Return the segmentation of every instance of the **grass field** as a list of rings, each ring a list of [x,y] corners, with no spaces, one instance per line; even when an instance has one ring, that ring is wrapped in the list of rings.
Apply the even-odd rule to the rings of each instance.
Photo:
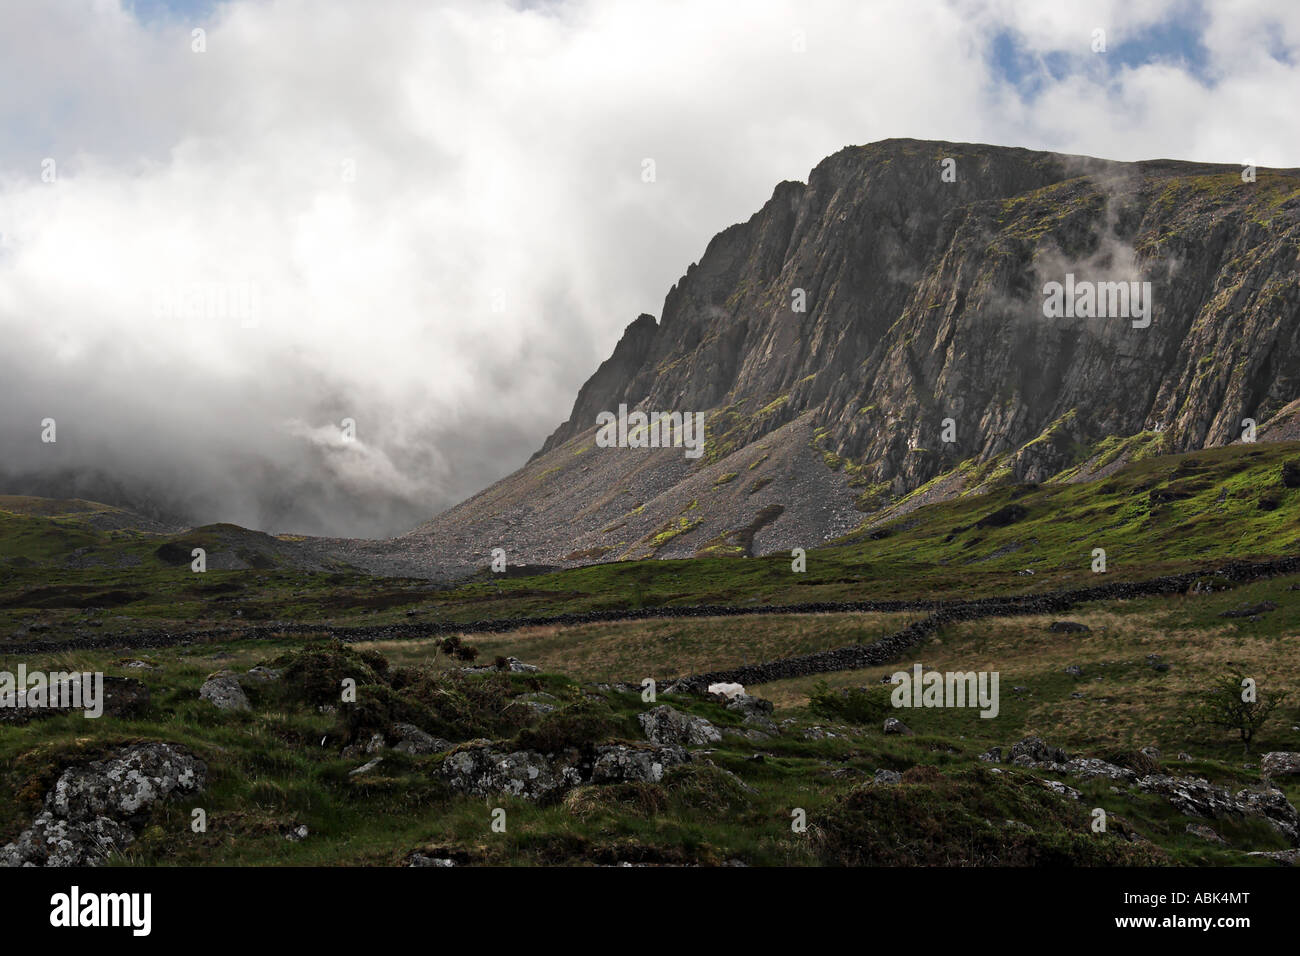
[[[172,536],[88,525],[85,508],[14,501],[0,516],[0,633],[14,640],[115,635],[172,626],[199,628],[276,621],[320,625],[314,634],[254,641],[231,638],[144,650],[73,650],[17,655],[0,646],[0,670],[82,670],[138,678],[150,687],[150,707],[135,717],[54,716],[0,727],[0,842],[12,839],[32,820],[61,770],[142,739],[177,743],[208,763],[210,780],[202,796],[158,806],[130,848],[107,862],[155,864],[398,864],[416,850],[466,863],[935,864],[1005,862],[1086,864],[1271,864],[1246,852],[1286,850],[1289,841],[1259,818],[1208,820],[1225,844],[1187,832],[1191,820],[1162,797],[1104,779],[1063,781],[1080,799],[1054,793],[1039,781],[1063,779],[1049,770],[984,763],[979,755],[1033,734],[1070,752],[1153,769],[1141,748],[1159,748],[1158,772],[1239,788],[1259,786],[1259,753],[1300,750],[1300,574],[1206,592],[1081,604],[1060,616],[1089,630],[1049,631],[1057,616],[996,617],[945,625],[894,663],[746,688],[774,703],[778,733],[760,732],[715,701],[689,694],[659,699],[714,723],[725,735],[661,781],[577,786],[552,802],[455,794],[439,772],[445,757],[385,751],[379,768],[353,775],[366,756],[341,753],[375,709],[390,716],[404,708],[455,743],[486,736],[507,751],[541,736],[589,749],[597,741],[645,741],[635,715],[653,706],[618,684],[721,669],[877,640],[921,618],[923,612],[687,617],[545,626],[469,636],[481,663],[510,655],[542,668],[539,674],[463,675],[437,636],[418,637],[419,624],[692,604],[779,605],[811,601],[963,598],[1141,578],[1233,558],[1295,555],[1300,531],[1300,490],[1284,487],[1280,467],[1298,455],[1295,444],[1228,449],[1140,462],[1098,483],[1015,488],[932,506],[809,553],[807,573],[794,574],[786,557],[622,563],[444,587],[299,566],[299,553],[230,527]],[[322,712],[291,678],[248,688],[251,711],[220,711],[198,694],[209,674],[286,659],[339,624],[414,624],[417,637],[355,645],[423,677],[409,685],[370,676],[358,706]],[[942,671],[997,671],[1001,690],[997,718],[959,707],[876,711],[890,673],[916,664]],[[1288,699],[1260,730],[1249,755],[1230,733],[1187,723],[1194,703],[1215,679],[1237,671]],[[191,573],[185,548],[210,534],[255,556],[260,567]],[[560,716],[538,716],[514,701],[521,694],[547,694]],[[902,718],[915,736],[885,735],[881,713]],[[1106,810],[1112,825],[1101,835],[1088,827],[1094,808]],[[1089,568],[1096,547],[1108,552],[1104,578]],[[900,784],[872,785],[877,770],[901,772]],[[208,813],[206,833],[189,828],[195,806]],[[506,810],[506,832],[490,828],[495,809]],[[1277,781],[1294,804],[1300,780]],[[807,816],[805,832],[790,827],[797,810]],[[310,832],[301,842],[285,839],[300,824]]]

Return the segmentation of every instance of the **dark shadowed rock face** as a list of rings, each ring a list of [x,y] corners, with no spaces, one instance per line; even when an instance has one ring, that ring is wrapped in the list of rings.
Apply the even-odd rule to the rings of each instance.
[[[659,323],[642,314],[580,392],[571,413],[526,467],[400,540],[348,557],[377,570],[415,560],[436,541],[447,565],[485,565],[484,546],[504,545],[518,561],[560,563],[703,553],[761,553],[814,544],[842,533],[925,485],[905,506],[1003,483],[1098,476],[1135,451],[1182,451],[1239,440],[1245,418],[1257,422],[1260,441],[1295,437],[1300,421],[1300,171],[1259,170],[1256,183],[1243,183],[1240,167],[1164,161],[1125,163],[980,145],[890,140],[842,150],[817,165],[806,184],[785,181],[752,219],[720,232],[666,296]],[[596,415],[632,409],[707,413],[705,454],[693,461],[677,450],[595,447]],[[1068,276],[1081,283],[1150,282],[1151,318],[1046,318],[1043,286]],[[955,159],[956,182],[941,179],[945,158]]]

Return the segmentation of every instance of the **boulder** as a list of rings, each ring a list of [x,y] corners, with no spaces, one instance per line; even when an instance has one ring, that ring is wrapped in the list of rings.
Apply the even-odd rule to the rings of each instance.
[[[774,710],[774,705],[770,701],[757,697],[745,694],[742,692],[731,697],[726,705],[727,710],[739,713],[747,717],[769,718]]]
[[[1225,787],[1216,786],[1200,778],[1180,778],[1156,774],[1142,777],[1137,784],[1142,791],[1165,796],[1175,808],[1186,815],[1210,819],[1235,819],[1252,818],[1265,820],[1295,845],[1300,844],[1300,815],[1279,790],[1240,790],[1235,795]]]
[[[433,736],[412,724],[399,722],[390,727],[390,735],[398,741],[393,746],[394,750],[414,755],[425,755],[448,751],[455,745],[450,742]]]
[[[1209,826],[1192,822],[1187,824],[1185,828],[1185,832],[1208,842],[1226,846],[1226,841],[1214,830]]]
[[[558,794],[582,782],[578,767],[578,753],[572,750],[550,756],[531,751],[502,752],[487,741],[473,741],[449,752],[438,769],[439,774],[455,791],[480,796],[501,793],[537,800]]]
[[[1266,780],[1289,777],[1300,777],[1300,752],[1270,752],[1263,755],[1260,764],[1260,775]]]
[[[1300,849],[1289,849],[1291,850],[1273,851],[1257,851],[1247,853],[1247,856],[1258,857],[1269,859],[1280,865],[1289,866],[1293,866],[1300,865]]]
[[[1018,761],[1018,765],[1048,770],[1055,773],[1067,774],[1083,780],[1087,780],[1100,777],[1127,784],[1135,783],[1139,777],[1134,771],[1096,758],[1076,758],[1063,762],[1037,762],[1022,760]]]
[[[107,817],[98,817],[76,824],[46,811],[38,815],[30,827],[23,831],[15,841],[0,849],[0,864],[7,866],[33,866],[70,867],[93,866],[110,854],[126,848],[136,838],[132,829]]]
[[[206,765],[177,746],[159,741],[131,745],[104,759],[65,769],[45,798],[45,809],[17,839],[0,850],[0,864],[15,866],[94,866],[104,857],[129,845],[135,838],[136,830],[148,817],[154,806],[161,801],[201,792],[206,782]]]
[[[678,746],[634,747],[623,745],[611,745],[596,747],[596,757],[592,765],[591,782],[596,784],[636,781],[656,783],[662,780],[665,770],[669,767],[687,762],[690,758],[684,749]]]
[[[86,689],[73,686],[81,684],[82,678],[78,672],[69,676],[53,679],[46,693],[43,704],[0,708],[0,721],[18,723],[68,713],[85,713],[89,708]],[[127,717],[140,715],[147,710],[150,700],[149,686],[135,678],[100,675],[100,697],[97,703],[101,716]],[[21,688],[16,694],[20,701],[27,697]],[[80,706],[63,706],[74,700],[80,700]]]
[[[515,699],[515,702],[532,710],[539,715],[550,713],[558,709],[560,702],[558,698],[548,693],[542,692],[523,694]]]
[[[840,738],[843,735],[821,725],[814,724],[799,731],[800,738],[807,741],[815,741]],[[793,720],[783,721],[783,726],[793,725]]]
[[[1026,766],[1026,759],[1029,765],[1040,763],[1065,763],[1068,759],[1064,751],[1060,748],[1048,746],[1041,738],[1035,736],[1029,736],[1012,745],[1010,752],[1010,762]]]
[[[250,709],[249,701],[236,677],[228,672],[221,672],[208,678],[200,688],[200,698],[208,700],[219,709],[243,711]]]
[[[1081,796],[1080,791],[1070,787],[1059,781],[1044,779],[1038,779],[1036,782],[1041,786],[1054,793],[1072,800],[1079,800]]]
[[[45,798],[46,808],[56,815],[77,822],[89,821],[101,816],[107,816],[119,821],[132,821],[147,815],[155,803],[176,796],[198,793],[205,787],[207,766],[173,744],[150,742],[126,747],[113,757],[65,770]]]
[[[726,705],[727,710],[743,715],[744,724],[768,735],[779,735],[779,729],[771,717],[775,707],[770,701],[742,693],[731,698]]]
[[[638,720],[648,739],[660,745],[699,746],[720,742],[722,738],[721,732],[709,721],[701,717],[681,713],[669,705],[664,704],[638,715]]]
[[[883,732],[887,735],[896,735],[911,736],[915,733],[901,721],[896,718],[890,717],[885,720],[883,727]]]

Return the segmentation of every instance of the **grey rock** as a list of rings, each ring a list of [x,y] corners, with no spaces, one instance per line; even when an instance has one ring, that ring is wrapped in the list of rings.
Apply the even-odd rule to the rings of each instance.
[[[812,725],[803,729],[800,733],[801,739],[808,741],[818,741],[828,739],[835,739],[843,735],[821,725]]]
[[[0,850],[0,863],[13,866],[93,866],[110,853],[120,851],[134,840],[136,826],[141,825],[158,802],[200,792],[206,783],[206,764],[177,747],[160,741],[127,746],[108,758],[65,769],[45,798],[45,809],[17,839]]]
[[[1260,763],[1260,775],[1267,780],[1290,777],[1300,777],[1300,753],[1296,752],[1275,751],[1264,754]]]
[[[1241,790],[1234,794],[1227,788],[1213,785],[1200,778],[1179,778],[1166,775],[1147,775],[1137,782],[1140,790],[1166,797],[1175,808],[1186,815],[1210,819],[1237,819],[1252,818],[1265,820],[1294,844],[1300,844],[1300,815],[1279,790]]]
[[[899,719],[891,717],[885,720],[883,727],[883,732],[887,735],[896,735],[911,736],[915,733]]]
[[[457,865],[454,859],[448,858],[441,858],[429,856],[424,854],[416,853],[409,858],[408,867],[453,867]]]
[[[552,712],[558,708],[560,701],[553,695],[542,692],[524,694],[514,699],[516,702],[533,710],[540,715]]]
[[[1044,779],[1038,779],[1038,784],[1054,793],[1068,798],[1074,800],[1080,800],[1081,792],[1066,785],[1059,781]]]
[[[246,711],[251,707],[247,697],[235,676],[227,673],[221,673],[206,679],[200,690],[200,698],[207,700],[219,709],[226,710]]]
[[[638,720],[648,739],[658,744],[686,746],[700,746],[720,742],[722,738],[721,732],[710,722],[704,718],[682,713],[665,704],[638,715]]]
[[[1247,853],[1248,856],[1267,858],[1281,865],[1288,866],[1293,866],[1300,865],[1300,849],[1291,849],[1279,851],[1258,851]]]
[[[135,835],[130,828],[107,817],[98,817],[75,824],[46,811],[38,815],[30,827],[23,831],[15,841],[0,849],[0,866],[36,866],[67,867],[94,866],[111,853],[120,851],[134,841]]]
[[[381,764],[383,760],[383,756],[376,756],[362,765],[350,771],[348,776],[358,776],[368,773],[373,770]]]
[[[1136,783],[1138,775],[1132,771],[1096,758],[1076,758],[1063,762],[1036,762],[1017,758],[1018,765],[1048,770],[1055,773],[1067,774],[1083,780],[1087,780],[1100,777],[1128,784]]]
[[[412,724],[399,722],[390,727],[390,734],[398,741],[393,745],[394,750],[414,755],[425,755],[448,751],[455,745],[450,742],[433,736]]]
[[[45,807],[57,816],[81,823],[104,815],[120,821],[129,821],[148,814],[154,804],[175,795],[186,795],[200,792],[206,784],[207,765],[171,744],[152,742],[129,746],[113,757],[63,771],[46,798]]]
[[[754,696],[742,693],[731,698],[726,705],[727,710],[739,713],[748,718],[752,717],[768,719],[774,711],[774,705],[770,701]]]
[[[1189,834],[1210,842],[1226,846],[1226,842],[1217,832],[1207,825],[1190,822],[1185,826],[1185,832]]]
[[[1061,748],[1048,746],[1041,738],[1035,736],[1029,736],[1012,745],[1010,752],[1010,759],[1012,763],[1021,763],[1020,758],[1028,758],[1031,764],[1042,763],[1065,763],[1068,759],[1065,753]]]
[[[876,784],[892,785],[901,783],[902,779],[901,773],[891,770],[882,768],[875,771],[872,782]]]
[[[498,793],[505,793],[535,800],[558,794],[582,782],[576,750],[550,756],[530,751],[503,752],[486,741],[473,741],[450,752],[439,767],[438,773],[451,787],[459,792],[482,796]]]
[[[596,748],[596,758],[592,764],[591,783],[606,783],[638,781],[657,783],[661,781],[667,768],[687,762],[690,758],[684,749],[678,746],[634,747],[623,745],[610,745]]]

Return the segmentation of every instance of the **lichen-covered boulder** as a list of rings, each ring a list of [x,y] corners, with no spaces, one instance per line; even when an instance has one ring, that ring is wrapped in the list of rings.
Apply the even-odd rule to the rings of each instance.
[[[660,783],[667,768],[687,762],[690,758],[683,748],[677,746],[635,747],[624,745],[609,745],[596,748],[596,758],[592,766],[591,782],[599,784],[635,781]]]
[[[150,742],[127,746],[108,758],[65,769],[45,798],[45,809],[15,841],[0,849],[0,864],[11,866],[94,866],[104,857],[129,845],[135,838],[135,832],[158,802],[203,791],[206,781],[207,765],[178,747],[164,742]]]
[[[1260,775],[1267,780],[1289,777],[1300,777],[1300,752],[1270,752],[1263,755],[1260,764]]]
[[[538,800],[558,794],[582,782],[578,767],[578,751],[566,751],[559,754],[545,755],[532,751],[503,752],[486,741],[473,741],[448,753],[439,768],[439,775],[456,791],[480,796],[502,793]]]
[[[412,724],[399,722],[390,727],[390,735],[397,740],[392,749],[414,755],[424,755],[448,751],[454,746],[451,742],[433,736]]]
[[[38,815],[31,825],[13,842],[0,849],[0,864],[7,866],[93,866],[109,854],[126,848],[136,837],[130,828],[107,817],[99,817],[79,823],[73,823],[46,811]]]
[[[214,675],[207,679],[200,689],[200,698],[209,701],[220,710],[250,710],[250,703],[235,675],[223,672]]]
[[[657,744],[684,746],[702,746],[722,741],[721,732],[709,721],[703,718],[682,713],[668,705],[664,704],[638,715],[638,720],[648,739]]]

